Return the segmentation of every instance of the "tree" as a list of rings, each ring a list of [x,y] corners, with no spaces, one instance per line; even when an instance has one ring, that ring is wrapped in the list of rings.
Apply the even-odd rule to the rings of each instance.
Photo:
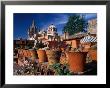
[[[82,17],[79,15],[75,14],[71,16],[70,16],[68,20],[68,21],[64,27],[62,31],[64,32],[68,32],[70,36],[71,35],[75,35],[74,34],[79,32],[83,32],[86,27],[87,29],[87,23],[82,15]]]

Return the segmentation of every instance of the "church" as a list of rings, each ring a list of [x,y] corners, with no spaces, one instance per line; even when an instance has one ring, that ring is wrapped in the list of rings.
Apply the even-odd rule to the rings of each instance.
[[[36,40],[44,42],[43,41],[43,40],[54,41],[58,41],[59,35],[58,37],[57,28],[56,29],[55,25],[52,24],[50,25],[49,26],[45,32],[45,28],[44,30],[40,30],[39,32],[39,30],[36,26],[35,21],[33,20],[31,25],[28,30],[28,40]]]
[[[41,30],[38,29],[36,25],[34,20],[33,20],[31,25],[28,30],[28,36],[27,40],[34,40],[34,42],[35,40],[34,45],[37,43],[43,43],[45,45],[50,45],[51,42],[52,45],[50,46],[55,46],[53,45],[56,41],[57,42],[61,41],[61,39],[57,32],[57,29],[54,24],[49,25],[45,31],[45,29]],[[53,44],[53,42],[54,42],[54,43]]]

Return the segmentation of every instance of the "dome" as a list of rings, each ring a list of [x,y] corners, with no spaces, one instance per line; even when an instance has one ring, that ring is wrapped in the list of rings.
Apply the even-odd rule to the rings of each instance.
[[[54,31],[58,31],[57,30],[55,26],[56,25],[51,24],[48,28],[48,30]]]
[[[51,28],[56,28],[55,25],[52,24],[48,27]]]

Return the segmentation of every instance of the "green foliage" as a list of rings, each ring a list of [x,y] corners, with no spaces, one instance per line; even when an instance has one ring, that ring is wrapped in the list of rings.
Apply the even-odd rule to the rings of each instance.
[[[73,14],[75,15],[70,16],[68,20],[68,21],[64,27],[62,31],[64,32],[68,32],[70,36],[71,35],[75,35],[73,34],[84,31],[85,28],[87,28],[87,24],[83,17],[79,17],[81,16],[79,15]]]
[[[71,75],[71,74],[68,68],[68,65],[64,64],[66,65],[59,64],[61,63],[57,63],[53,65],[52,66],[52,67],[55,71],[57,76],[58,75]]]
[[[96,44],[90,47],[92,48],[89,49],[93,50],[97,50],[97,44]]]
[[[36,49],[43,48],[44,48],[44,44],[42,43],[37,43],[36,45]]]

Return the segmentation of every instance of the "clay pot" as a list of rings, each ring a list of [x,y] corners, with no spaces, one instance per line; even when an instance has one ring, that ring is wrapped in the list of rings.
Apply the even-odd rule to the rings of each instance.
[[[30,50],[27,50],[27,57],[30,58],[31,57],[31,53]]]
[[[27,54],[26,50],[23,50],[22,53],[23,53],[23,57],[26,57],[27,55]]]
[[[97,61],[97,50],[89,50],[88,55],[89,53],[90,58],[94,61]]]
[[[39,59],[39,63],[47,62],[47,56],[45,50],[37,50],[38,57]]]
[[[32,62],[36,61],[34,60],[37,59],[37,54],[36,50],[32,49],[28,50],[30,51],[31,57]]]
[[[60,59],[60,55],[59,51],[51,50],[46,50],[47,58],[48,56],[48,61],[49,65],[52,65],[56,63],[59,63]]]
[[[28,57],[29,50],[25,50],[25,57]]]
[[[86,57],[87,53],[85,52],[67,52],[66,55],[67,55],[69,67],[70,71],[78,73],[76,72],[83,72],[84,70],[85,63],[86,61]]]

